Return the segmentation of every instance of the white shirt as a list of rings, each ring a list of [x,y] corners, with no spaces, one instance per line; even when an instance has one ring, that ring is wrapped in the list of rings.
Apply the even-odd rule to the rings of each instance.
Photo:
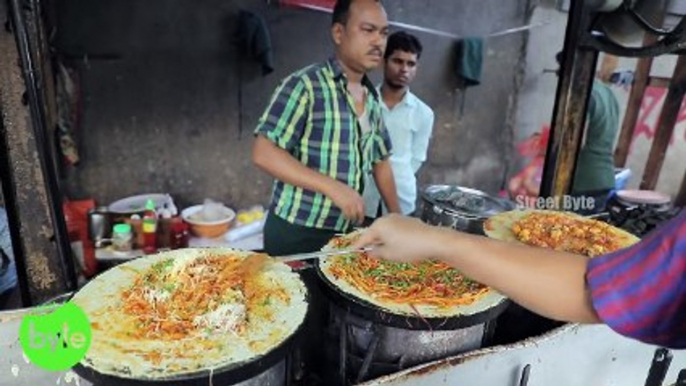
[[[417,196],[416,173],[427,158],[427,153],[434,122],[434,113],[428,106],[408,90],[402,100],[390,110],[381,99],[382,113],[385,125],[391,138],[392,150],[390,162],[394,177],[401,211],[404,214],[410,214],[415,211],[416,200]],[[376,217],[379,205],[382,201],[381,197],[372,175],[366,177],[364,194],[366,217]],[[388,212],[384,204],[383,213]]]

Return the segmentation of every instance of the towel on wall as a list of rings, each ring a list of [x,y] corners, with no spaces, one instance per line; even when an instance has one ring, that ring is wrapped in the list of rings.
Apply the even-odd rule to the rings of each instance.
[[[463,87],[467,87],[479,85],[481,81],[483,62],[483,56],[484,42],[482,38],[476,37],[470,37],[458,41],[456,45],[455,75],[462,81]]]
[[[249,11],[241,10],[239,14],[239,19],[237,36],[241,53],[261,64],[262,68],[262,74],[266,75],[274,71],[273,57],[271,39],[270,35],[265,22],[262,17]]]

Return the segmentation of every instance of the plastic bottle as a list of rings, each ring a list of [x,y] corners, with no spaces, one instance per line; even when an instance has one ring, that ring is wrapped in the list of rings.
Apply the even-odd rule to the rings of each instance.
[[[178,217],[171,218],[171,248],[176,249],[187,248],[189,244],[189,233],[188,226],[182,219]]]
[[[145,211],[142,222],[143,222],[143,252],[146,254],[151,254],[157,251],[156,239],[157,221],[157,215],[155,209],[155,205],[152,200],[148,200],[146,203]]]
[[[157,244],[158,248],[171,248],[171,242],[172,230],[171,231],[172,220],[171,222],[172,216],[170,210],[165,207],[160,212],[158,218]]]
[[[131,224],[133,235],[133,241],[132,245],[133,249],[142,249],[144,244],[142,226],[142,220],[139,214],[133,214],[128,222]]]
[[[118,224],[113,227],[112,243],[115,250],[123,252],[129,252],[132,248],[132,228],[130,224]]]

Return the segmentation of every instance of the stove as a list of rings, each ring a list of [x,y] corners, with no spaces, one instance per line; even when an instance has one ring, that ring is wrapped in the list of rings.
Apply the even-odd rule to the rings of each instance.
[[[615,196],[608,201],[606,210],[607,214],[601,219],[611,224],[627,231],[639,237],[642,237],[649,233],[663,223],[674,217],[680,212],[681,208],[672,206],[671,203],[665,204],[636,204],[625,201]]]
[[[416,365],[474,350],[488,345],[493,334],[495,322],[488,322],[454,330],[414,330],[395,327],[372,321],[330,303],[329,324],[327,330],[327,340],[326,345],[328,362],[326,372],[330,375],[326,385],[344,386],[351,385],[394,373]]]

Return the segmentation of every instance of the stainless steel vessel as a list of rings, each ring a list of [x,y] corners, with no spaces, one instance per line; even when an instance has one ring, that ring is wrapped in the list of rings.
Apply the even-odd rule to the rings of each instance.
[[[422,206],[421,219],[425,222],[430,224],[448,227],[464,232],[483,235],[483,223],[490,217],[498,213],[515,209],[515,203],[505,199],[491,196],[481,191],[474,189],[452,185],[430,185],[424,189],[421,195],[422,199]]]

